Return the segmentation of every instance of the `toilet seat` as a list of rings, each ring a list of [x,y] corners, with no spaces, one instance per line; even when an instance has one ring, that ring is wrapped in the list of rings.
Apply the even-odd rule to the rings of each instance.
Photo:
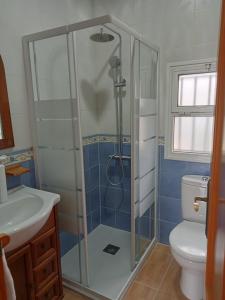
[[[177,254],[191,261],[196,262],[200,262],[205,263],[206,261],[207,245],[207,241],[205,233],[205,224],[197,223],[198,222],[183,221],[174,228],[170,234],[169,240],[172,248]]]

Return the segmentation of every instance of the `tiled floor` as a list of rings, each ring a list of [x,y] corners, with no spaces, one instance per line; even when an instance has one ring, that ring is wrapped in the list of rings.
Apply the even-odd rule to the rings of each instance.
[[[180,268],[174,260],[170,252],[169,247],[161,244],[157,244],[155,248],[136,277],[133,283],[129,289],[123,300],[187,300],[187,298],[183,296],[180,290],[179,286]],[[72,292],[68,290],[65,290],[65,300],[87,300],[88,298]]]

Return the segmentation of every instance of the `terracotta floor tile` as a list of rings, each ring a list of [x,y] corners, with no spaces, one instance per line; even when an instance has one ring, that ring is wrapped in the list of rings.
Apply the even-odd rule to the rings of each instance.
[[[64,296],[63,300],[89,300],[91,299],[78,293],[70,290],[66,288],[64,288]]]
[[[156,296],[154,300],[188,300],[187,298],[182,295],[176,295],[163,293],[159,292]]]
[[[157,244],[150,255],[147,261],[146,260],[146,263],[149,259],[154,261],[159,260],[164,259],[165,256],[169,256],[172,260],[172,255],[170,249],[170,247],[166,245],[162,244]]]
[[[156,292],[157,291],[150,288],[149,287],[137,282],[134,282],[123,299],[124,300],[154,300],[155,298]]]
[[[170,263],[171,263],[172,257],[168,246],[161,245],[157,245],[156,247],[145,263],[142,269],[137,276],[135,280],[144,284],[145,284],[154,289],[158,289],[160,286],[162,282],[163,278],[167,271]]]
[[[185,300],[187,299],[182,293],[180,289],[180,283],[181,269],[174,259],[173,259],[171,264],[164,279],[161,287],[160,288],[160,293],[163,293],[159,298],[160,300],[165,298],[162,298],[166,296],[162,295],[165,294],[166,294],[168,298],[167,299],[181,300]],[[157,298],[156,298],[157,300],[159,299]]]

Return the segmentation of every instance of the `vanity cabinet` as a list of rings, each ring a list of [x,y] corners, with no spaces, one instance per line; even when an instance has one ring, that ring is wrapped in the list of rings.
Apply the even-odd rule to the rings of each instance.
[[[35,236],[27,243],[15,250],[7,253],[7,261],[13,277],[16,292],[17,300],[58,300],[63,298],[61,269],[57,220],[57,208],[54,207],[46,223],[36,236]]]
[[[33,282],[33,273],[32,266],[31,253],[31,249],[29,245],[27,245],[13,254],[8,257],[7,261],[12,275],[14,279],[14,283],[17,296],[17,299],[22,300],[22,299],[26,300],[35,299],[34,294],[34,292],[32,288]]]

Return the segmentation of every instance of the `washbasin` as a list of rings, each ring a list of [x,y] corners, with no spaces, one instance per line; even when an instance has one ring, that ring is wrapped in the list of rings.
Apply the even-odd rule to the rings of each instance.
[[[57,204],[60,200],[60,196],[57,194],[31,188],[24,186],[11,190],[8,194],[8,198],[7,202],[0,204],[0,233],[4,233],[10,235],[10,243],[5,249],[6,252],[13,250],[22,245],[26,242],[30,240],[43,226],[46,222],[55,204]]]

